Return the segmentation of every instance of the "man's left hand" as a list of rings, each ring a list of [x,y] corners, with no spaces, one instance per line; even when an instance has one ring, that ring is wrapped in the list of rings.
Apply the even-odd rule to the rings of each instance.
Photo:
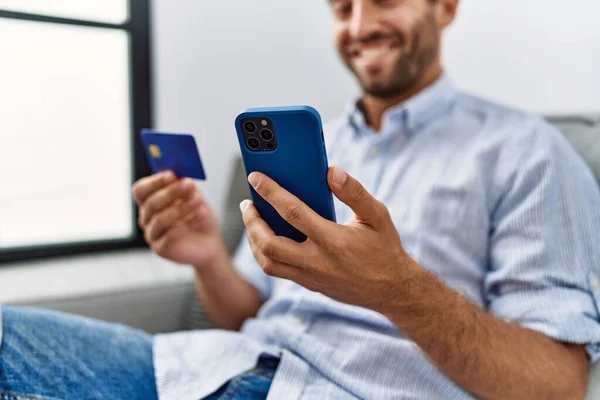
[[[240,205],[250,245],[254,255],[266,274],[293,281],[310,290],[318,292],[345,303],[382,311],[388,299],[396,297],[402,290],[402,286],[418,266],[403,249],[398,232],[385,205],[373,197],[357,180],[350,176],[338,165],[329,169],[327,179],[333,194],[352,209],[356,215],[353,220],[343,225],[326,220],[297,198],[264,174],[254,172],[249,177],[249,181],[259,195],[272,205],[285,220],[309,238],[305,242],[299,243],[285,237],[276,236],[259,214],[251,201],[246,200]]]

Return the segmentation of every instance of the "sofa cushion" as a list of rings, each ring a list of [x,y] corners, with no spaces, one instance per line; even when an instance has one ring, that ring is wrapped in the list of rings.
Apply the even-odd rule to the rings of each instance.
[[[592,169],[598,181],[600,182],[600,115],[592,116],[577,116],[559,116],[547,117],[547,120],[559,129],[569,140],[575,148],[589,165]]]

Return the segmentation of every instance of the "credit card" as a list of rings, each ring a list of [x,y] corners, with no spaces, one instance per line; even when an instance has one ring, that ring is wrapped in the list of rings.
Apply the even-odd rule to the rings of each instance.
[[[201,180],[205,180],[206,176],[195,140],[193,136],[188,134],[171,133],[159,132],[147,129],[141,130],[141,137],[151,169],[155,174],[166,170],[173,171],[177,177],[186,177]]]

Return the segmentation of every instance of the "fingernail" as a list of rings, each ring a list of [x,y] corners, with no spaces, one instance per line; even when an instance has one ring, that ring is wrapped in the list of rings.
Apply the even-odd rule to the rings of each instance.
[[[249,183],[256,189],[259,183],[259,178],[257,174],[255,173],[251,173],[248,178]]]
[[[341,167],[336,165],[334,168],[333,179],[334,182],[339,185],[342,185],[346,183],[348,179],[348,175]]]
[[[201,198],[199,197],[193,197],[193,198],[189,200],[188,204],[193,207],[201,203]]]
[[[239,207],[240,205],[240,211],[243,212],[245,211],[249,203],[249,200],[244,200],[240,203]]]

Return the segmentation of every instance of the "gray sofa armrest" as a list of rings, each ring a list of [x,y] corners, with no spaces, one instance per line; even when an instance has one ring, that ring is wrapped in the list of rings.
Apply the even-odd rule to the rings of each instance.
[[[187,326],[189,318],[189,305],[196,296],[193,284],[187,283],[143,288],[132,290],[74,297],[36,302],[19,303],[23,305],[45,308],[127,325],[153,334],[170,332],[183,330]]]
[[[600,181],[600,116],[584,116],[575,115],[571,116],[555,116],[547,117],[548,121],[559,129],[567,138],[591,168],[595,175],[596,179]]]
[[[596,400],[600,399],[600,363],[596,363],[591,366],[588,378],[588,386],[586,395],[585,400]]]

